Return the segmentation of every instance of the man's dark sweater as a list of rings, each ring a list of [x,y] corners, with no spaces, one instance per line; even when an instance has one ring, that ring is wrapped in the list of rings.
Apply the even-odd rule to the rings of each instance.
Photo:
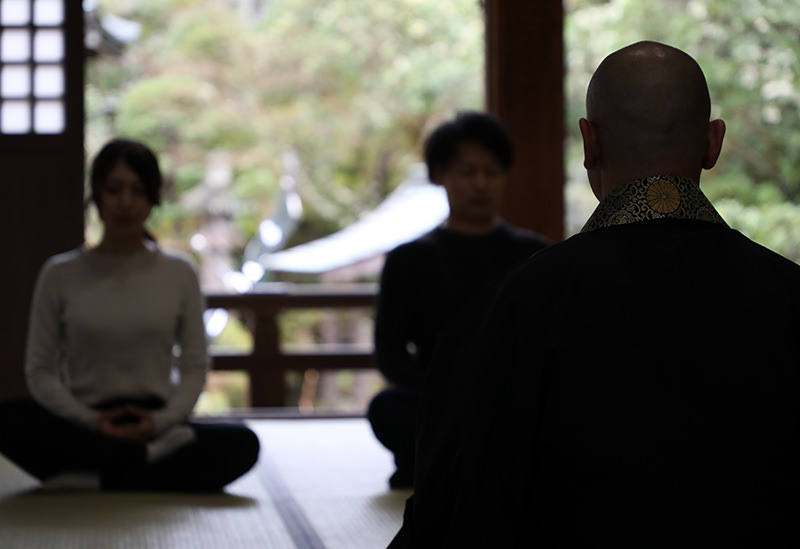
[[[433,353],[437,336],[446,323],[475,295],[501,274],[546,246],[548,241],[538,234],[500,223],[494,232],[482,235],[467,235],[442,228],[438,228],[416,240],[400,246],[388,254],[383,272],[377,311],[375,338],[377,366],[388,380],[398,386],[416,388],[421,387],[425,371]]]
[[[510,268],[526,259],[548,244],[547,240],[535,233],[500,223],[493,232],[482,235],[469,235],[439,228],[412,242],[400,246],[388,254],[383,272],[377,310],[375,338],[377,367],[394,386],[377,394],[370,405],[367,415],[377,438],[394,453],[397,471],[390,480],[390,485],[397,488],[410,486],[414,473],[415,427],[419,397],[427,367],[433,354],[439,332],[475,295]]]

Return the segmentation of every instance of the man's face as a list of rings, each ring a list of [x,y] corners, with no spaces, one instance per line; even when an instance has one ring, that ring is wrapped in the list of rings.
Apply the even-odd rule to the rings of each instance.
[[[440,169],[435,176],[435,182],[443,186],[446,191],[450,208],[450,219],[463,224],[483,224],[492,222],[498,211],[507,176],[507,172],[495,155],[482,146],[470,141],[459,143],[454,160],[446,169]]]

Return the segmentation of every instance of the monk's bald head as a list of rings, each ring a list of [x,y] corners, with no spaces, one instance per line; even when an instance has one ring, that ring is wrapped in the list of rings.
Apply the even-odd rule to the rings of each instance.
[[[590,83],[587,95],[587,118],[595,126],[605,160],[609,162],[639,163],[651,165],[654,170],[675,158],[696,161],[699,169],[707,142],[710,111],[710,98],[705,78],[698,64],[687,54],[670,46],[653,42],[639,42],[609,55],[599,66]]]

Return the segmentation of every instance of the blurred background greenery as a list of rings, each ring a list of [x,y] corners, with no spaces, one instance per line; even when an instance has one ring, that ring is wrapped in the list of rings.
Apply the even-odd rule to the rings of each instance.
[[[800,4],[775,0],[610,0],[565,0],[566,20],[565,24],[567,124],[567,169],[571,183],[585,188],[585,177],[580,169],[581,153],[577,120],[584,112],[584,96],[591,74],[605,55],[628,44],[644,39],[664,42],[687,51],[698,61],[706,74],[712,97],[712,116],[726,120],[727,131],[722,155],[716,168],[703,175],[702,187],[728,223],[760,243],[796,261],[800,261],[800,206],[800,17]]]
[[[254,235],[259,221],[271,211],[283,169],[281,153],[290,148],[297,152],[301,168],[300,192],[305,206],[305,216],[291,244],[310,240],[344,227],[375,207],[403,178],[409,165],[419,161],[420,144],[426,133],[457,109],[481,109],[483,94],[483,22],[480,7],[475,0],[379,2],[360,0],[274,0],[266,2],[203,0],[101,0],[101,10],[142,24],[142,35],[118,57],[97,57],[87,66],[87,151],[90,157],[111,135],[124,135],[147,142],[159,152],[170,183],[164,207],[156,214],[154,232],[185,247],[197,225],[191,213],[177,205],[176,198],[203,180],[208,151],[223,150],[229,154],[234,171],[233,191],[239,202],[235,220],[244,242]]]
[[[381,202],[401,181],[410,165],[420,161],[422,140],[432,128],[461,109],[482,109],[484,98],[484,26],[481,1],[475,0],[411,0],[378,2],[367,0],[99,0],[99,11],[141,24],[141,35],[117,56],[99,56],[87,62],[87,155],[90,159],[106,139],[116,134],[143,140],[158,151],[167,177],[165,204],[155,213],[153,230],[166,245],[192,252],[189,243],[202,220],[179,198],[205,180],[209,153],[223,151],[231,166],[236,232],[233,253],[239,255],[277,199],[285,151],[292,150],[299,160],[298,189],[304,205],[304,218],[288,245],[313,240],[347,226]],[[775,0],[565,0],[566,194],[565,233],[576,233],[596,203],[585,182],[577,120],[584,115],[584,93],[593,70],[608,53],[640,39],[659,40],[693,54],[707,74],[713,102],[713,116],[725,119],[728,130],[719,166],[704,175],[703,188],[732,227],[797,262],[800,256],[800,4]],[[284,320],[284,335],[291,343],[312,339],[323,312],[301,312]],[[247,348],[246,329],[234,320],[216,343]],[[231,393],[246,395],[240,378]],[[303,379],[288,380],[298,395]],[[213,398],[204,396],[207,409],[215,409]],[[89,234],[97,225],[90,219]]]

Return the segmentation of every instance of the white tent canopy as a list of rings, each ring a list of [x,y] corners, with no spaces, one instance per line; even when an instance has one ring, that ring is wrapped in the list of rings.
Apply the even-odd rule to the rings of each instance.
[[[375,209],[353,224],[331,235],[265,256],[259,261],[266,271],[311,274],[320,274],[352,265],[380,256],[401,244],[413,240],[435,228],[445,220],[449,212],[445,189],[429,182],[425,164],[415,164],[409,170],[407,178]]]

